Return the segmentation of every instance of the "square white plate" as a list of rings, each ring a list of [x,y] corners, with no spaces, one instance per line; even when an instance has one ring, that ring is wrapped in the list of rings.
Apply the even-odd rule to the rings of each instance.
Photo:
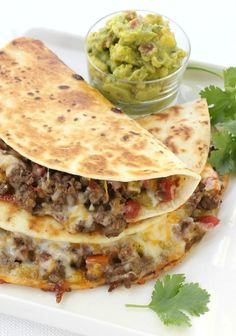
[[[142,286],[135,286],[128,290],[120,288],[111,293],[107,293],[107,288],[103,287],[91,290],[77,291],[65,294],[62,303],[56,305],[54,295],[35,289],[11,285],[0,285],[0,312],[35,321],[87,335],[118,336],[128,336],[141,335],[146,336],[155,335],[168,336],[172,335],[209,336],[234,336],[236,331],[236,250],[236,179],[232,177],[229,186],[225,194],[220,214],[221,224],[210,232],[206,236],[181,265],[177,266],[171,273],[185,273],[188,281],[198,282],[211,293],[210,312],[199,318],[194,318],[192,328],[168,328],[163,325],[153,312],[148,310],[125,308],[125,303],[137,303],[144,304],[149,302],[154,284],[154,280]],[[82,37],[38,28],[29,30],[25,35],[41,39],[67,64],[87,80],[87,70]],[[210,84],[221,86],[222,82],[216,77],[205,72],[186,71],[177,102],[183,102],[193,100],[197,97],[200,89]],[[217,70],[221,69],[220,67],[194,62],[197,64]]]

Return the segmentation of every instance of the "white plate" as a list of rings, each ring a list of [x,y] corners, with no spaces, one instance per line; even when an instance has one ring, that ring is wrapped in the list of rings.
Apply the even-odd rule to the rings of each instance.
[[[236,236],[236,180],[232,178],[226,192],[220,213],[221,224],[210,232],[206,236],[181,265],[177,266],[171,273],[184,273],[189,281],[198,282],[211,293],[210,312],[199,318],[194,318],[192,328],[166,328],[151,310],[125,308],[125,303],[145,303],[149,302],[154,283],[154,280],[142,286],[135,286],[129,290],[122,288],[118,289],[111,293],[107,293],[106,287],[69,293],[64,296],[62,303],[56,305],[54,295],[35,289],[11,285],[0,285],[0,312],[40,322],[86,335],[107,336],[155,335],[168,336],[172,335],[209,336],[235,335],[236,325],[236,246],[235,242]],[[26,35],[41,39],[68,65],[87,79],[86,64],[83,47],[83,39],[79,37],[57,32],[40,29],[31,29]],[[207,73],[191,71],[187,71],[185,75],[178,100],[182,102],[192,100],[196,98],[200,89],[210,84],[222,85],[218,78]],[[219,70],[221,68],[207,64],[211,68]]]

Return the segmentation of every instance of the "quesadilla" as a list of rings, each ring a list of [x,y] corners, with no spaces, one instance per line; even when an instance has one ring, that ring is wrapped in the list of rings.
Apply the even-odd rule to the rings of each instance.
[[[216,216],[222,196],[225,184],[210,165],[206,165],[207,155],[209,148],[210,129],[202,120],[207,119],[208,110],[205,110],[205,116],[200,114],[197,106],[201,104],[201,100],[176,107],[180,112],[177,119],[170,119],[166,128],[166,118],[159,119],[158,124],[159,128],[166,130],[159,134],[159,139],[165,141],[173,125],[180,125],[183,118],[187,126],[191,128],[193,120],[195,120],[194,128],[189,139],[189,148],[193,149],[197,139],[197,134],[205,134],[201,138],[203,149],[199,151],[186,149],[186,141],[184,136],[176,135],[176,143],[177,155],[184,153],[183,159],[193,171],[201,172],[201,181],[191,198],[183,205],[173,212],[139,222],[140,231],[136,232],[130,231],[118,238],[106,238],[102,241],[91,240],[78,243],[71,243],[69,237],[65,235],[61,237],[59,227],[54,234],[51,226],[46,240],[47,226],[39,227],[39,224],[33,233],[25,218],[26,228],[25,233],[17,231],[17,222],[23,218],[16,215],[23,210],[16,208],[15,212],[6,212],[6,204],[1,204],[0,237],[1,250],[0,259],[0,281],[40,288],[47,291],[54,291],[58,302],[60,301],[64,292],[74,289],[92,288],[107,283],[110,291],[120,285],[130,286],[135,283],[142,284],[149,279],[159,276],[162,272],[173,267],[184,258],[192,246],[201,240],[205,233],[220,222]],[[157,135],[156,115],[146,117],[149,121],[149,129]],[[174,110],[171,108],[161,113],[168,115]],[[191,122],[187,123],[188,115],[191,110]],[[206,127],[205,132],[199,129]]]
[[[195,243],[199,242],[206,232],[220,222],[215,215],[220,203],[224,185],[214,170],[208,164],[202,173],[202,179],[197,189],[187,203],[173,212],[156,218],[149,219],[149,226],[142,231],[127,236],[107,244],[76,244],[33,238],[23,234],[0,229],[0,281],[35,287],[56,292],[57,301],[59,302],[64,292],[74,289],[92,288],[107,283],[110,291],[122,284],[129,288],[134,283],[142,284],[147,280],[159,276],[162,271],[172,267],[183,259],[186,254]]]
[[[1,68],[0,87],[0,174],[1,181],[0,188],[1,205],[10,219],[17,215],[16,231],[24,231],[25,221],[37,231],[43,221],[45,227],[60,226],[59,231],[67,232],[67,236],[77,235],[82,240],[85,234],[99,238],[117,236],[129,227],[134,227],[138,230],[141,220],[161,215],[174,210],[186,202],[200,181],[200,176],[192,171],[165,146],[147,131],[114,106],[70,69],[39,41],[27,38],[20,38],[13,41],[0,51],[0,64]],[[203,100],[199,108],[202,112],[208,108]]]
[[[136,120],[159,140],[169,146],[169,150],[174,150],[184,163],[194,172],[201,173],[206,163],[210,144],[210,127],[209,114],[205,100],[199,100],[173,107],[159,113]],[[11,202],[5,202],[0,200],[1,211],[0,226],[4,229],[22,233],[33,237],[59,241],[65,241],[73,243],[106,243],[117,240],[127,235],[142,231],[149,225],[150,221],[139,221],[136,225],[130,226],[115,237],[111,237],[83,232],[83,234],[76,232],[72,234],[62,226],[60,222],[51,217],[37,216],[23,209],[19,209],[18,205]],[[153,183],[153,179],[145,182],[148,183]],[[20,154],[16,154],[18,158]],[[6,220],[10,217],[10,221]],[[175,146],[173,149],[173,142]]]
[[[210,144],[210,124],[206,102],[202,100],[173,108],[138,121],[152,133],[150,133],[122,113],[69,69],[39,41],[22,38],[11,42],[0,54],[1,77],[0,82],[0,214],[0,281],[40,288],[49,291],[55,291],[58,303],[64,292],[73,289],[89,288],[108,283],[110,291],[122,284],[129,288],[133,283],[143,283],[150,278],[157,277],[162,271],[172,267],[182,259],[193,245],[201,239],[207,230],[219,223],[216,215],[224,188],[224,182],[206,162]],[[175,111],[175,118],[170,117]]]

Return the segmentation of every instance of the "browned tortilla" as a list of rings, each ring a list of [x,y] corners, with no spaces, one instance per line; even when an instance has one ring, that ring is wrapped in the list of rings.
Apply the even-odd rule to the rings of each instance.
[[[138,232],[141,220],[164,214],[174,210],[183,204],[192,194],[200,180],[200,176],[195,171],[190,169],[162,143],[136,122],[116,108],[96,90],[90,86],[69,68],[40,41],[28,38],[19,38],[8,44],[0,53],[0,65],[1,69],[0,84],[0,138],[13,149],[24,157],[45,167],[60,171],[85,177],[107,181],[118,181],[123,182],[176,176],[179,181],[173,200],[164,202],[159,202],[154,206],[149,207],[141,205],[138,215],[133,219],[129,219],[134,229]],[[16,206],[8,204],[4,209],[4,216],[9,211],[14,213],[10,222],[0,218],[0,225],[7,230],[13,230],[38,237],[76,242],[96,240],[101,241],[104,235],[98,230],[93,236],[82,233],[73,234],[64,231],[60,223],[50,216],[33,216],[28,212]],[[86,217],[84,209],[78,205],[72,220]],[[129,233],[124,229],[124,235]],[[67,219],[67,225],[71,219]]]
[[[96,90],[90,86],[70,69],[40,41],[27,38],[19,38],[8,44],[0,53],[0,64],[1,68],[0,87],[0,137],[9,145],[24,156],[44,166],[73,174],[99,179],[123,181],[133,181],[161,177],[176,174],[183,174],[191,178],[195,187],[198,176],[187,169],[185,165],[160,142],[135,122],[117,109]]]
[[[174,153],[190,168],[199,173],[202,171],[205,165],[208,155],[210,143],[210,120],[207,103],[205,99],[199,99],[195,101],[173,106],[160,112],[140,118],[136,120],[139,124],[147,130],[159,140],[161,141]]]

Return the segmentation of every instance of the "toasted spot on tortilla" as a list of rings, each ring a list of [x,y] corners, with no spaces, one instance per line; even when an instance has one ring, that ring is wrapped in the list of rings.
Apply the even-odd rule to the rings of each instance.
[[[65,90],[70,88],[70,86],[66,85],[59,85],[58,88],[62,90]]]
[[[64,115],[61,115],[57,117],[57,121],[60,122],[65,122],[65,120],[66,120]]]
[[[149,132],[153,134],[155,134],[159,132],[161,130],[160,127],[155,127],[148,129]]]
[[[164,143],[173,153],[178,154],[178,149],[174,142],[174,136],[169,136],[165,139]]]
[[[164,120],[169,118],[168,114],[167,113],[159,112],[161,113],[157,113],[155,116],[155,119],[159,120],[163,120],[164,118]]]
[[[121,109],[116,107],[112,107],[111,110],[113,112],[118,113],[122,113]]]
[[[140,133],[132,131],[131,131],[128,133],[138,136],[140,136]]]
[[[86,109],[90,108],[93,104],[96,104],[96,102],[92,96],[82,91],[68,90],[62,90],[58,95],[58,97],[64,105],[65,106],[76,106],[77,108]]]
[[[131,152],[127,150],[122,153],[122,156],[121,156],[117,159],[120,160],[125,163],[127,162],[131,165],[133,166],[137,166],[141,164],[142,165],[150,165],[151,161],[152,160],[143,155],[134,154]]]
[[[72,77],[77,80],[84,80],[84,79],[81,75],[77,74],[72,74]]]
[[[93,171],[96,173],[94,174],[103,172],[105,173],[108,172],[112,175],[114,175],[114,172],[111,170],[109,168],[106,157],[99,155],[91,155],[85,158],[83,165],[83,171],[89,173]]]
[[[175,105],[177,106],[173,106],[171,109],[171,111],[174,113],[172,114],[179,115],[180,113],[182,108],[181,105]]]
[[[129,135],[125,134],[126,135],[122,136],[121,140],[123,141],[127,141],[129,139]]]
[[[176,126],[172,128],[174,133],[177,136],[181,136],[179,137],[183,136],[184,140],[188,140],[191,136],[194,131],[195,130],[191,127],[184,125],[179,125],[181,126]]]

